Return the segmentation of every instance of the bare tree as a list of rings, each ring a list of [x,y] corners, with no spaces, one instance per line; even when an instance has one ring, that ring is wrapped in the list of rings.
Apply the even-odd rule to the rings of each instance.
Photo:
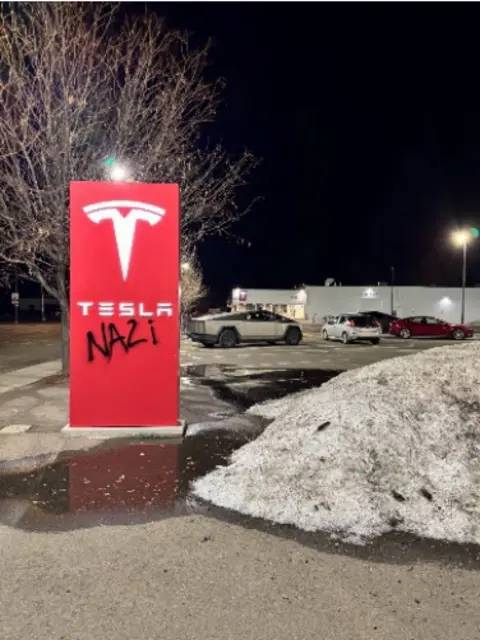
[[[188,324],[188,319],[196,303],[207,294],[207,289],[204,285],[203,280],[203,273],[195,251],[191,250],[188,252],[184,252],[182,256],[181,267],[181,318],[182,332],[184,332]]]
[[[147,13],[141,18],[122,20],[110,3],[31,3],[7,4],[0,19],[0,260],[21,267],[27,277],[37,281],[59,302],[62,312],[63,344],[68,344],[69,309],[68,304],[68,252],[69,242],[68,181],[105,179],[105,159],[111,156],[128,166],[134,180],[180,183],[182,197],[181,234],[187,250],[208,234],[221,233],[243,213],[235,204],[235,194],[255,164],[255,159],[247,152],[232,160],[220,145],[210,146],[204,142],[205,126],[215,120],[223,83],[204,79],[210,45],[191,50],[187,34],[169,31],[158,17]],[[69,367],[65,348],[64,369]]]
[[[203,275],[202,270],[195,253],[191,253],[187,255],[184,253],[181,264],[181,310],[183,314],[188,314],[197,302],[207,294],[207,290],[203,282]]]

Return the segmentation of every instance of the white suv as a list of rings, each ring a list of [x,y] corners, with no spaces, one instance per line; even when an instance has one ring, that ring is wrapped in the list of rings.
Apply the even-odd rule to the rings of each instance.
[[[368,341],[375,345],[379,344],[382,330],[380,325],[372,316],[356,314],[344,314],[337,317],[332,317],[323,325],[322,332],[322,338],[326,340],[340,340],[345,344],[356,341]]]

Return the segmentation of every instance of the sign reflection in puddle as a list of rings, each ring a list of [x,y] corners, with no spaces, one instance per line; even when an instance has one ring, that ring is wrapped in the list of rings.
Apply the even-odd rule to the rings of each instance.
[[[113,524],[130,524],[190,513],[205,512],[208,507],[199,503],[188,494],[190,483],[196,478],[225,463],[231,453],[251,439],[252,432],[221,430],[211,430],[188,437],[181,443],[176,442],[159,444],[152,441],[104,445],[88,451],[62,454],[54,461],[40,457],[27,461],[27,466],[19,466],[19,461],[15,461],[16,470],[0,469],[0,522],[32,531],[68,530],[74,528]],[[211,387],[216,395],[231,405],[234,409],[209,416],[217,419],[227,419],[253,404],[320,385],[339,373],[334,371],[314,370],[286,370],[250,371],[221,365],[218,369],[221,378],[215,378],[210,370],[190,367],[182,372],[196,383]]]
[[[132,524],[174,516],[207,511],[208,507],[198,504],[196,500],[188,496],[189,484],[197,477],[225,463],[232,451],[246,442],[240,435],[210,432],[191,438],[187,438],[181,443],[158,444],[150,442],[137,442],[107,449],[102,447],[70,456],[64,454],[54,463],[23,473],[0,474],[0,522],[28,530],[47,531],[113,524]]]

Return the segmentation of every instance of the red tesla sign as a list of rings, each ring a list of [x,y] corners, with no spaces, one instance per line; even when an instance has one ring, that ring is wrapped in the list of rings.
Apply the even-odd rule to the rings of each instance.
[[[179,320],[178,304],[179,284],[179,191],[177,185],[102,182],[71,182],[70,190],[70,427],[127,427],[174,426],[178,424],[179,386],[178,382]]]

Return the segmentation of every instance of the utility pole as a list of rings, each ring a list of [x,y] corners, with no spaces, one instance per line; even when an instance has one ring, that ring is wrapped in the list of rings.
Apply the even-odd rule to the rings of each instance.
[[[14,292],[15,294],[13,302],[14,310],[14,323],[18,325],[19,319],[19,283],[18,272],[15,268],[14,283]]]
[[[395,272],[395,268],[396,267],[392,266],[390,268],[391,272],[390,287],[390,311],[391,315],[394,315],[394,294]]]
[[[45,312],[45,305],[44,290],[42,285],[40,283],[41,297],[41,318],[42,322],[45,322],[46,321]]]
[[[462,268],[461,291],[461,317],[460,321],[462,325],[465,323],[466,292],[467,272],[467,245],[473,238],[477,238],[479,234],[478,229],[466,229],[457,231],[452,234],[452,239],[456,245],[462,248]]]
[[[465,322],[465,300],[466,286],[467,264],[467,242],[466,237],[462,244],[463,253],[462,276],[462,285],[461,308],[461,324],[463,325]]]

